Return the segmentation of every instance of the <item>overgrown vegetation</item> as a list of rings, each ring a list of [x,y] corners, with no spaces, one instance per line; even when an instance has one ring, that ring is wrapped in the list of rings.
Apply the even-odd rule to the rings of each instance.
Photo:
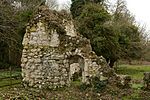
[[[118,99],[125,100],[148,100],[150,96],[150,92],[148,91],[144,91],[142,90],[143,84],[142,82],[143,78],[143,73],[149,71],[150,71],[150,66],[130,65],[121,65],[117,67],[117,73],[120,74],[127,75],[125,74],[131,75],[132,79],[132,87],[127,89],[121,89],[117,87],[111,86],[108,83],[107,85],[107,80],[105,81],[100,81],[99,78],[93,78],[91,84],[88,85],[84,84],[81,83],[81,80],[77,80],[73,82],[72,82],[70,87],[65,87],[54,90],[45,89],[41,90],[36,89],[32,88],[23,88],[25,87],[21,84],[21,80],[19,79],[12,79],[12,83],[16,84],[17,82],[17,85],[10,85],[10,80],[2,80],[0,83],[0,95],[0,99],[21,99],[25,100],[32,99],[40,99],[45,100],[49,99],[70,100],[90,100],[88,99],[95,100],[99,100],[100,98],[106,100],[120,100]],[[0,72],[0,78],[5,77],[10,77],[10,72],[4,70]],[[12,76],[18,76],[20,73],[19,69],[17,72],[17,70],[12,72]],[[1,87],[2,86],[3,84],[3,87]],[[5,84],[5,88],[4,86]]]
[[[142,80],[144,76],[143,73],[146,72],[150,72],[150,66],[148,65],[121,65],[116,68],[116,73],[124,75],[131,75],[131,76],[133,79]]]
[[[110,66],[113,67],[114,63],[119,59],[126,59],[130,61],[134,59],[144,60],[148,60],[149,62],[149,42],[145,42],[144,29],[136,25],[134,18],[129,11],[126,6],[126,2],[123,0],[116,0],[118,1],[114,4],[116,5],[111,5],[106,1],[108,0],[72,0],[72,4],[70,9],[73,17],[76,22],[77,30],[80,33],[91,40],[91,44],[93,49],[96,53],[98,55],[103,55],[106,59]],[[20,65],[20,61],[22,48],[22,42],[23,36],[25,32],[26,25],[32,17],[39,6],[44,4],[46,0],[1,0],[0,3],[0,24],[1,22],[0,29],[0,62],[5,64],[6,63],[12,65]],[[55,0],[52,0],[47,2],[51,8],[57,8],[58,5],[57,5]],[[144,51],[143,48],[147,48]],[[111,8],[111,13],[110,11]]]
[[[5,64],[6,63],[10,65],[15,65],[20,66],[20,62],[22,51],[22,41],[25,31],[26,25],[32,17],[34,13],[40,4],[42,4],[43,0],[1,0],[0,3],[0,62]],[[3,67],[1,64],[0,68]]]
[[[72,15],[76,22],[78,32],[80,33],[86,37],[91,40],[91,44],[93,49],[96,53],[98,56],[103,55],[106,59],[110,66],[111,67],[113,67],[115,62],[119,59],[126,59],[130,60],[137,59],[141,59],[143,54],[142,49],[144,47],[145,39],[144,41],[143,31],[141,31],[140,27],[136,25],[135,26],[135,21],[133,16],[131,15],[126,6],[126,2],[123,0],[117,0],[116,4],[115,5],[112,9],[112,10],[111,14],[109,10],[110,9],[106,1],[107,0],[72,0],[71,11]]]
[[[130,75],[132,78],[132,92],[130,96],[125,96],[121,99],[126,100],[147,100],[150,98],[149,94],[150,96],[150,91],[143,91],[143,86],[144,86],[143,82],[144,72],[149,72],[150,70],[150,66],[148,65],[119,65],[116,69],[116,73],[120,75]]]

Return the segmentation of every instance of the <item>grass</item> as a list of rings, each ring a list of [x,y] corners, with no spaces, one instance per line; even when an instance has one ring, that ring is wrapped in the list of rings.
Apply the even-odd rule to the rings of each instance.
[[[120,65],[116,68],[116,70],[117,68],[116,73],[123,75],[130,75],[133,79],[142,80],[144,76],[143,73],[146,72],[150,72],[150,64],[149,66],[147,65]]]
[[[4,70],[0,70],[0,80],[2,78],[6,78],[11,77],[20,76],[21,75],[21,71],[17,69],[18,70],[11,70],[13,71],[6,70],[8,71]]]
[[[132,91],[133,91],[130,96],[125,96],[121,99],[123,100],[150,100],[150,99],[148,99],[150,94],[150,92],[147,92],[147,94],[143,93],[146,92],[142,90],[143,84],[144,71],[145,72],[150,72],[150,65],[118,65],[120,66],[116,67],[116,73],[122,75],[130,75],[132,78]]]
[[[11,71],[11,72],[7,70],[8,71],[4,70],[0,70],[0,87],[7,86],[9,86],[15,84],[21,83],[21,71],[17,69],[18,70],[15,70]]]
[[[0,100],[4,100],[9,99],[15,100],[15,98],[17,98],[16,100],[18,100],[20,98],[23,100],[32,100],[36,99],[41,100],[99,100],[99,98],[101,98],[105,100],[145,100],[149,100],[150,96],[150,92],[148,91],[144,91],[140,88],[143,87],[143,83],[140,81],[143,80],[143,73],[146,72],[150,72],[150,66],[140,65],[121,65],[116,68],[116,70],[117,74],[126,75],[130,75],[133,79],[134,80],[140,80],[139,82],[133,82],[132,84],[132,88],[128,90],[129,89],[120,89],[116,87],[112,87],[110,86],[105,90],[104,90],[99,93],[91,91],[91,88],[84,90],[84,91],[80,88],[78,87],[82,85],[84,89],[84,85],[81,84],[81,80],[74,81],[72,82],[70,87],[64,87],[64,88],[53,91],[54,90],[36,90],[28,88],[24,88],[22,84],[18,84],[15,83],[21,83],[21,79],[18,79],[12,78],[10,82],[10,78],[6,79],[0,80]],[[5,78],[10,77],[10,72],[8,71],[0,71],[0,78],[7,77]],[[12,76],[16,76],[21,74],[21,71],[17,70],[16,70],[12,72]],[[3,87],[3,86],[11,84],[10,83],[15,84],[16,84],[17,85],[12,85],[11,87],[7,86],[8,87]]]
[[[150,65],[120,65],[116,68],[116,72],[117,74],[126,75],[130,75],[132,79],[132,88],[134,92],[135,93],[130,94],[132,95],[128,97],[126,97],[122,100],[142,100],[140,98],[142,97],[140,96],[139,95],[140,91],[142,91],[143,83],[144,72],[150,72]]]
[[[132,84],[132,88],[135,89],[141,89],[143,86],[143,84],[139,84],[141,83],[137,84]]]
[[[22,80],[20,79],[15,80],[13,79],[5,79],[1,81],[0,82],[0,87],[9,86],[16,84],[20,84]]]

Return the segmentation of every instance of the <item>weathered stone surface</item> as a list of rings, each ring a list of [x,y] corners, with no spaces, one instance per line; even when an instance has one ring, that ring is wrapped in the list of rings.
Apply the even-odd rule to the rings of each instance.
[[[59,37],[59,33],[58,35],[55,29],[54,31],[50,32],[52,33],[50,39],[51,37],[50,46],[53,47],[58,47],[60,42]]]
[[[72,36],[73,37],[77,36],[77,33],[74,31],[76,31],[74,27],[74,25],[72,21],[71,21],[68,23],[67,24],[65,27],[66,35]],[[77,42],[78,42],[78,41],[77,40]]]
[[[69,19],[72,19],[65,16],[67,15],[51,11],[45,7],[41,7],[38,12],[28,25],[26,29],[26,32],[23,41],[23,45],[24,47],[22,55],[22,70],[23,82],[28,85],[33,87],[44,88],[50,88],[61,87],[64,85],[69,85],[74,74],[77,73],[81,79],[82,82],[87,83],[88,83],[88,78],[97,76],[98,77],[102,76],[103,74],[104,68],[108,68],[103,57],[97,57],[97,56],[92,50],[89,39],[83,38],[83,37],[76,33],[72,20]]]

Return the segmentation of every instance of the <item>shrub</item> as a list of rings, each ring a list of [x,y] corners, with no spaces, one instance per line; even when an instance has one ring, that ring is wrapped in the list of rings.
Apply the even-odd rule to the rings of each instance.
[[[92,87],[95,92],[99,92],[103,90],[103,88],[104,90],[107,84],[107,80],[102,80],[104,81],[101,80],[97,77],[93,77],[91,81],[91,83]]]

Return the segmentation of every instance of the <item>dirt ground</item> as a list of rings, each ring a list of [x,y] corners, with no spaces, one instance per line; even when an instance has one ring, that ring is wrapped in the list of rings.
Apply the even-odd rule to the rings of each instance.
[[[0,88],[0,100],[150,100],[150,91],[146,91],[134,89],[130,88],[131,89],[120,89],[116,87],[108,86],[104,89],[99,92],[92,91],[94,90],[90,88],[85,89],[87,90],[82,90],[81,87],[77,86],[74,86],[62,88],[55,90],[51,90],[47,89],[41,90],[30,88],[25,88],[21,85],[14,85],[16,86],[6,87]]]

